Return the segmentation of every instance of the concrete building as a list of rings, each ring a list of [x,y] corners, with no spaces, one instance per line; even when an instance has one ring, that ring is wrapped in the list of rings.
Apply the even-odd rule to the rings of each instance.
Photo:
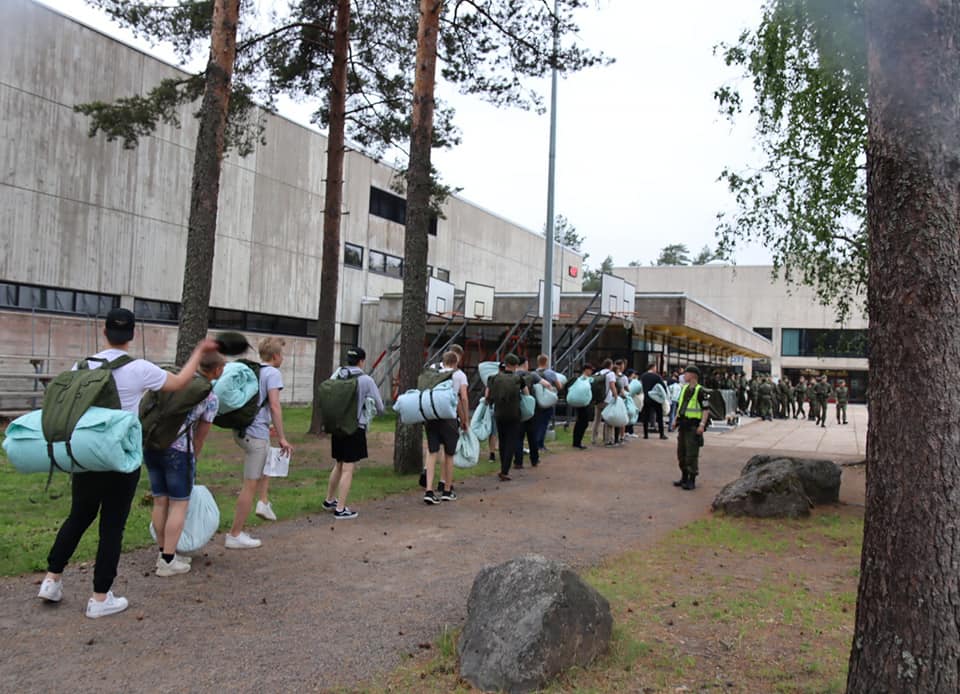
[[[172,360],[183,273],[191,179],[197,128],[193,104],[180,110],[181,129],[162,125],[134,149],[88,135],[89,119],[73,111],[75,104],[143,93],[164,78],[182,74],[174,67],[29,0],[4,0],[0,7],[0,283],[0,375],[55,371],[98,347],[101,316],[115,304],[130,307],[145,323],[137,349],[155,362]],[[223,168],[210,315],[212,327],[288,335],[286,401],[307,401],[312,390],[313,333],[318,308],[326,137],[278,116],[263,112],[265,141],[248,156],[227,155]],[[383,295],[402,291],[405,200],[392,192],[394,170],[356,150],[346,155],[338,332],[340,347],[368,341],[361,327],[361,313]],[[462,288],[467,280],[492,285],[499,291],[537,292],[545,239],[459,197],[450,198],[432,232],[428,260],[432,275]],[[555,280],[567,292],[580,290],[581,255],[560,248]],[[32,390],[40,385],[21,379],[16,385],[4,380],[0,391]]]
[[[834,308],[821,304],[810,287],[788,284],[768,266],[703,265],[699,266],[618,267],[613,272],[635,286],[639,295],[672,292],[682,294],[708,305],[721,314],[771,340],[773,349],[769,360],[759,360],[743,364],[748,371],[769,372],[775,379],[786,375],[794,384],[802,373],[812,371],[825,373],[834,381],[843,378],[850,384],[852,399],[863,400],[867,389],[867,317],[858,310],[839,326]],[[653,335],[662,334],[653,324],[646,328]]]

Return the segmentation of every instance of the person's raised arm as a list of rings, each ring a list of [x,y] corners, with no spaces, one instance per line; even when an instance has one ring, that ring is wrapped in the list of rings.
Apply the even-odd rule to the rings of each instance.
[[[204,354],[218,350],[219,346],[216,341],[208,339],[204,339],[196,347],[188,360],[183,366],[177,374],[168,374],[166,380],[160,390],[169,392],[181,390],[188,385],[198,370],[201,358]]]

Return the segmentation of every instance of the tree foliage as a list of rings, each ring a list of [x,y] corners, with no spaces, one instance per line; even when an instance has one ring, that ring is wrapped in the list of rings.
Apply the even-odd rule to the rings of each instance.
[[[690,264],[689,249],[685,244],[670,244],[662,248],[658,257],[654,264],[658,266],[681,266]]]
[[[698,253],[691,261],[691,265],[704,265],[712,261],[721,259],[720,255],[709,247],[709,245],[704,245],[702,249]]]
[[[586,292],[595,292],[600,290],[602,282],[602,275],[607,274],[612,274],[614,266],[614,260],[609,254],[601,263],[599,267],[595,269],[588,269],[584,274],[582,290]]]
[[[569,249],[578,253],[582,253],[582,245],[585,240],[585,236],[579,234],[575,225],[567,218],[563,214],[558,214],[555,219],[554,228],[554,237],[556,242]]]
[[[812,285],[824,303],[834,303],[841,319],[861,303],[866,275],[867,248],[865,234],[865,170],[867,93],[865,32],[863,0],[767,0],[758,29],[743,32],[737,42],[717,47],[727,65],[740,69],[752,95],[745,99],[738,86],[724,85],[714,93],[721,112],[733,120],[742,116],[746,104],[750,119],[756,123],[756,139],[763,157],[756,168],[746,171],[724,170],[721,174],[736,202],[736,212],[718,217],[719,254],[729,256],[739,241],[757,240],[772,252],[775,271],[782,271],[787,280]]]

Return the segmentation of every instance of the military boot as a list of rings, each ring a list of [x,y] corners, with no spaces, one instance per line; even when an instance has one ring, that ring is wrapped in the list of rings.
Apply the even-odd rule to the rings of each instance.
[[[682,484],[682,489],[687,490],[695,490],[695,483],[696,475],[688,475],[686,482]]]
[[[687,473],[683,472],[680,480],[673,481],[673,486],[678,487],[685,488],[685,485],[689,482],[689,477]]]

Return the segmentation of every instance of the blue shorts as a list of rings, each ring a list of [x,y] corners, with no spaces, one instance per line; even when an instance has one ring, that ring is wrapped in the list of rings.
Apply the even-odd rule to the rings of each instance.
[[[195,461],[191,454],[171,448],[163,450],[144,450],[144,458],[149,477],[151,492],[154,497],[167,497],[172,500],[189,500],[193,486]]]

